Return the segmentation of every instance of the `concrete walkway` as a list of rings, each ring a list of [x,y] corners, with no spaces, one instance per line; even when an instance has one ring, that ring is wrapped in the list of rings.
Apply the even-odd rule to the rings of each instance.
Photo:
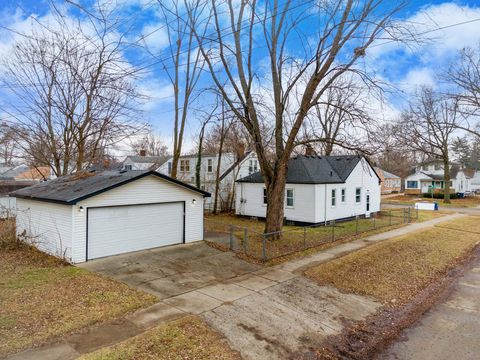
[[[478,264],[458,280],[454,291],[445,302],[437,306],[427,313],[417,326],[406,330],[403,335],[404,340],[396,343],[380,357],[383,359],[394,360],[448,360],[452,359],[471,360],[480,359],[480,343],[479,339],[480,329],[480,264]]]
[[[158,294],[160,302],[146,309],[143,309],[115,322],[92,327],[81,333],[67,337],[63,342],[23,352],[7,358],[8,360],[33,359],[39,360],[74,359],[80,355],[114,344],[136,335],[156,325],[191,314],[200,315],[214,328],[224,334],[232,347],[240,352],[245,359],[257,359],[290,358],[310,347],[315,347],[316,343],[326,336],[339,333],[346,322],[360,320],[376,311],[380,304],[368,297],[342,293],[333,287],[321,286],[301,276],[304,269],[346,254],[376,242],[429,228],[441,222],[465,216],[461,214],[453,214],[421,223],[416,223],[400,228],[336,246],[303,258],[259,270],[256,266],[248,272],[245,265],[241,267],[242,274],[238,276],[219,278],[217,282],[203,287],[196,283],[193,291],[188,290],[177,295],[168,297],[164,292]],[[131,259],[124,264],[116,262],[117,272],[126,264],[139,265]],[[106,266],[105,261],[87,267]],[[216,254],[209,254],[209,259],[217,259]],[[171,258],[172,249],[166,249]],[[157,250],[155,256],[160,256],[161,251]]]

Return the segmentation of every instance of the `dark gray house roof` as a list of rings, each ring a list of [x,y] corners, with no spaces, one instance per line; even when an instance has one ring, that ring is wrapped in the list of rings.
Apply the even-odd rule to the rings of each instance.
[[[160,166],[161,165],[168,161],[171,157],[172,156],[140,156],[134,155],[136,156],[127,156],[126,160],[128,159],[135,163],[154,163]]]
[[[150,175],[156,176],[201,194],[206,197],[210,197],[210,193],[204,191],[155,171],[145,170],[134,170],[130,171],[115,171],[87,172],[77,173],[37,184],[11,193],[10,196],[21,198],[53,202],[72,205],[80,201],[114,188],[144,177]]]
[[[359,163],[362,157],[354,155],[328,156],[305,156],[301,155],[289,160],[288,164],[287,183],[292,184],[317,184],[340,183],[344,183],[357,164]],[[262,183],[263,179],[261,173],[257,172],[241,179],[237,182],[258,183]],[[371,171],[378,177],[372,167]]]

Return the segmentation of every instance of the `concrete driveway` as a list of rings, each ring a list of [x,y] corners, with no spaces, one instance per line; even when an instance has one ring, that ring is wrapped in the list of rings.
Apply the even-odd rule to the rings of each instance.
[[[248,263],[239,259],[232,252],[224,252],[214,249],[202,242],[185,244],[147,250],[89,261],[78,266],[94,271],[155,295],[160,299],[165,299],[227,280],[234,277],[243,275],[260,269],[260,266]]]

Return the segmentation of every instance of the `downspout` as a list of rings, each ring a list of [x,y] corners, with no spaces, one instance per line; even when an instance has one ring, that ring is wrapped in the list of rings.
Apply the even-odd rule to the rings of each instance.
[[[327,223],[327,185],[325,182],[325,187],[324,204],[324,224],[326,227]]]

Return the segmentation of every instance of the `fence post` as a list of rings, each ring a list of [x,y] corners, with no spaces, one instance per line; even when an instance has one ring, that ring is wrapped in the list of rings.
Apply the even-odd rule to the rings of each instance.
[[[393,211],[389,210],[389,224],[391,227],[392,223],[392,212]]]
[[[416,219],[418,222],[419,211],[417,206],[416,209]]]
[[[265,262],[267,258],[266,253],[266,234],[263,234],[262,237],[262,258]]]
[[[244,253],[247,254],[247,250],[248,236],[248,228],[244,228],[244,242],[243,246],[244,250]]]
[[[335,240],[335,220],[332,220],[332,242],[336,241]]]
[[[407,222],[406,221],[406,208],[403,208],[403,223]]]
[[[412,222],[411,221],[411,207],[408,207],[408,223]]]
[[[373,228],[376,229],[376,216],[373,216]]]
[[[304,229],[304,232],[303,245],[304,250],[306,247],[306,227],[302,228]]]
[[[233,245],[234,240],[233,237],[233,225],[230,225],[230,229],[229,246],[230,250],[233,250],[234,244]]]
[[[356,219],[356,235],[358,235],[358,225],[359,217],[357,214]]]

